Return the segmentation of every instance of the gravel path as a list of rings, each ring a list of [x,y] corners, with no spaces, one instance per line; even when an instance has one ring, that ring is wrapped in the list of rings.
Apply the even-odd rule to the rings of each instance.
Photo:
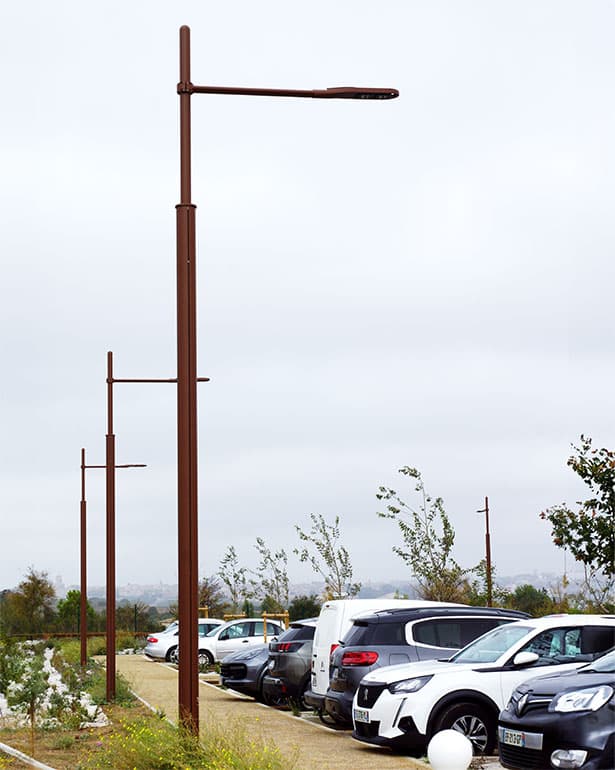
[[[200,688],[200,714],[201,730],[206,730],[208,721],[212,719],[223,725],[237,720],[242,726],[275,743],[286,756],[298,755],[296,770],[396,770],[423,770],[428,766],[416,760],[391,754],[387,751],[359,743],[351,739],[348,732],[330,729],[320,723],[298,718],[287,712],[277,711],[202,681]],[[172,721],[177,721],[177,671],[168,665],[151,661],[140,655],[117,656],[117,668],[130,683],[137,695],[153,708],[161,710]]]

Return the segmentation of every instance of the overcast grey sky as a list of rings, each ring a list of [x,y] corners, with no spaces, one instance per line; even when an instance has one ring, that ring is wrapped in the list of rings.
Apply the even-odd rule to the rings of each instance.
[[[393,524],[376,519],[378,485],[391,485],[413,498],[396,469],[407,464],[421,468],[428,490],[442,497],[457,533],[456,557],[468,567],[483,557],[484,521],[475,511],[490,497],[493,557],[499,574],[562,569],[563,561],[538,513],[549,505],[581,498],[585,490],[564,463],[581,432],[615,449],[613,303],[615,232],[612,224],[615,193],[614,3],[606,0],[347,0],[198,2],[37,0],[0,6],[0,49],[2,88],[0,217],[2,357],[0,587],[15,585],[31,565],[77,583],[80,447],[92,463],[104,463],[106,350],[113,350],[116,377],[175,376],[175,210],[178,199],[178,27],[192,28],[192,80],[198,84],[301,88],[353,85],[397,87],[402,95],[394,102],[285,100],[203,96],[193,97],[193,199],[197,207],[199,374],[213,380],[199,387],[200,574],[212,574],[231,542],[246,566],[256,566],[255,537],[289,552],[298,544],[294,524],[308,527],[310,512],[339,517],[358,580],[401,579],[407,572],[390,547],[399,541]],[[173,385],[117,385],[115,425],[118,463],[147,462],[147,470],[118,471],[117,582],[176,582],[175,394]],[[89,583],[104,583],[104,487],[102,471],[88,472]],[[291,580],[311,579],[312,573],[290,556]]]

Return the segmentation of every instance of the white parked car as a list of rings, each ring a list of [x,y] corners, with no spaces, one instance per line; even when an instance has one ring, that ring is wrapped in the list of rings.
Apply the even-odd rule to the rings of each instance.
[[[278,635],[285,630],[284,624],[276,620],[267,620],[265,640],[265,626],[262,618],[241,618],[232,620],[216,628],[205,637],[199,637],[199,664],[205,664],[220,661],[227,655],[257,644],[261,644],[265,641],[275,641]]]
[[[178,624],[175,620],[163,631],[150,634],[147,638],[144,653],[152,659],[165,660],[172,663],[178,663],[178,635],[179,631]],[[201,618],[198,622],[198,628],[199,640],[218,627],[224,624],[224,621],[216,618]]]
[[[498,714],[508,702],[513,690],[525,680],[547,673],[551,674],[579,667],[615,645],[615,616],[581,615],[558,615],[513,622],[488,632],[445,661],[425,661],[380,668],[366,675],[361,681],[353,701],[353,737],[367,743],[405,749],[417,755],[423,753],[432,736],[442,729],[454,729],[466,735],[473,742],[475,753],[492,753],[496,744]]]

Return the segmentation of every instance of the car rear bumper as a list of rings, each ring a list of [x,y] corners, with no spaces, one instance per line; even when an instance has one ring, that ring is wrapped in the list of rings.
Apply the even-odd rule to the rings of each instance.
[[[310,688],[305,692],[304,697],[305,703],[311,708],[321,713],[324,709],[324,700],[325,696],[314,692]]]
[[[324,711],[329,715],[337,722],[352,725],[352,695],[349,699],[344,693],[337,693],[328,691],[324,698]]]

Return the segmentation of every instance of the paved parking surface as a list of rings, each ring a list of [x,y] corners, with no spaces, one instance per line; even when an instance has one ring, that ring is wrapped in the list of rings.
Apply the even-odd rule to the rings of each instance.
[[[383,770],[405,770],[420,769],[427,767],[422,763],[353,741],[346,731],[332,730],[318,722],[295,717],[289,712],[275,710],[203,681],[200,688],[200,721],[202,731],[206,730],[208,721],[213,720],[221,724],[239,723],[244,730],[252,731],[275,743],[286,756],[297,756],[296,770],[372,770],[376,767]],[[137,695],[153,708],[162,710],[171,721],[177,720],[177,670],[165,664],[152,662],[140,655],[117,657],[117,669],[130,683]]]
[[[278,711],[202,680],[200,690],[200,721],[202,730],[206,730],[208,721],[213,720],[221,724],[230,724],[234,722],[276,744],[286,756],[297,756],[296,770],[413,770],[424,770],[429,766],[417,760],[394,755],[387,751],[354,741],[347,731],[329,729],[317,719],[307,714],[305,718],[294,717],[290,712]],[[126,678],[137,695],[153,708],[163,711],[170,720],[177,721],[177,670],[163,663],[155,663],[140,655],[129,655],[117,657],[117,668]],[[495,770],[501,766],[495,760],[479,763],[484,770]]]

